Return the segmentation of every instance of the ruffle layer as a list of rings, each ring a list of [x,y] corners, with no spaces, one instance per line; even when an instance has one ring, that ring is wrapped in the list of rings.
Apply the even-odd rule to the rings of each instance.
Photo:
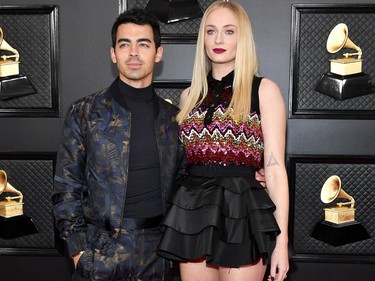
[[[232,266],[236,267],[254,262],[261,257],[266,257],[270,255],[269,244],[280,232],[279,228],[273,215],[275,206],[265,190],[255,179],[239,177],[230,178],[226,177],[218,178],[193,177],[189,176],[180,181],[181,186],[170,200],[171,205],[167,215],[162,223],[164,227],[164,235],[159,247],[159,253],[164,257],[177,260],[183,260],[196,259],[206,255],[208,263],[224,266]]]
[[[228,217],[222,215],[219,206],[207,206],[191,211],[189,211],[173,206],[170,210],[167,218],[163,221],[162,225],[165,225],[183,234],[192,235],[198,234],[208,227],[213,227],[217,229],[220,237],[225,243],[243,243],[252,239],[257,233],[271,232],[275,232],[279,229],[275,227],[274,218],[271,212],[263,213],[259,210],[255,210],[248,214],[248,217],[239,219],[228,218]]]
[[[171,228],[167,229],[162,238],[158,250],[158,254],[168,259],[179,261],[185,261],[199,259],[205,256],[208,264],[227,267],[239,267],[243,265],[251,264],[262,258],[264,263],[270,263],[270,259],[275,243],[274,237],[270,235],[262,234],[262,237],[256,237],[243,243],[235,244],[230,244],[226,243],[220,239],[216,229],[212,227],[203,230],[202,232],[195,235],[181,235],[181,233]]]
[[[191,211],[205,207],[214,205],[219,207],[223,215],[235,219],[246,218],[252,211],[269,209],[271,213],[275,210],[275,206],[264,188],[256,181],[256,185],[250,180],[243,178],[218,178],[214,179],[208,178],[194,178],[197,180],[188,179],[181,181],[179,189],[169,201],[171,204],[175,205],[179,208],[186,209],[187,211]]]

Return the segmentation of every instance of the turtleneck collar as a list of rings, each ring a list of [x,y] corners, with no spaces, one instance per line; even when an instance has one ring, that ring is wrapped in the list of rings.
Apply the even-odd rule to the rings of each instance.
[[[144,88],[135,88],[127,84],[120,79],[119,78],[118,83],[121,94],[126,98],[124,99],[129,99],[135,101],[144,101],[151,100],[153,95],[153,85],[151,84],[148,86]]]
[[[148,95],[150,95],[150,100],[151,98],[153,103],[154,109],[154,114],[155,118],[158,116],[159,112],[159,99],[156,94],[153,87],[153,84],[145,88],[138,89],[130,86],[123,82],[117,77],[115,81],[111,84],[110,89],[111,94],[114,99],[119,105],[127,110],[129,110],[126,100],[131,100],[126,97],[127,95],[131,95],[132,99],[132,101],[137,101],[135,100],[138,96],[136,95],[141,92],[144,91],[148,93],[149,94],[144,94],[144,101],[148,100]],[[125,90],[128,89],[129,93]],[[142,102],[142,96],[141,98],[140,102],[141,100]]]

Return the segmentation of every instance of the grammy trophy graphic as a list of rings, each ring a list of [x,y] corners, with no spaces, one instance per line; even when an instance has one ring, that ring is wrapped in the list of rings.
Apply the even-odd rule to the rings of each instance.
[[[20,62],[20,55],[18,51],[14,48],[6,41],[4,39],[4,31],[0,26],[0,100],[6,100],[13,99],[32,94],[36,94],[36,90],[30,81],[27,76],[20,74],[19,68]]]
[[[203,13],[201,9],[197,0],[150,0],[145,9],[155,14],[161,22],[168,24],[190,19],[202,17]]]
[[[322,76],[316,86],[315,91],[332,97],[338,100],[343,100],[372,93],[372,84],[370,76],[362,71],[362,51],[360,47],[353,43],[349,36],[348,26],[344,23],[340,23],[333,28],[328,37],[326,45],[327,51],[330,53],[335,53],[345,49],[356,50],[352,52],[343,53],[342,57],[334,58],[330,59],[330,71]]]
[[[5,198],[0,200],[0,238],[9,239],[27,235],[37,233],[38,231],[32,219],[23,213],[23,194],[9,183],[7,178],[7,174],[4,170],[0,170],[0,195],[5,195]]]
[[[325,182],[321,190],[320,198],[323,203],[328,204],[333,202],[338,199],[342,199],[334,205],[326,208],[324,208],[324,221],[317,223],[311,235],[314,238],[322,241],[334,246],[339,246],[370,238],[370,237],[363,225],[359,222],[355,220],[355,199],[346,192],[344,190],[341,185],[341,179],[336,175],[331,175]]]

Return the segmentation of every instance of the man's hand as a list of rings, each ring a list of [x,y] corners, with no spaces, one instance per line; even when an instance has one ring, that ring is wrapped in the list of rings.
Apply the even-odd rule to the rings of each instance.
[[[73,261],[75,269],[76,267],[77,269],[77,265],[80,258],[84,252],[85,251],[82,251],[72,256]]]
[[[261,185],[266,188],[265,173],[264,169],[262,167],[260,170],[256,171],[255,175],[255,179],[260,182]]]

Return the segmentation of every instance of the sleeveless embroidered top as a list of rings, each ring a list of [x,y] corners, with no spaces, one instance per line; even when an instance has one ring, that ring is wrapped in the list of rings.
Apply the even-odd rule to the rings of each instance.
[[[242,166],[251,167],[256,170],[262,167],[263,153],[264,147],[260,116],[258,91],[261,78],[255,76],[252,88],[252,94],[251,111],[247,118],[246,122],[241,121],[237,122],[230,117],[225,118],[224,113],[230,102],[233,92],[232,86],[233,84],[234,72],[231,72],[220,81],[214,80],[211,73],[208,76],[208,93],[201,105],[193,109],[184,121],[180,126],[180,138],[185,148],[188,166],[203,165],[226,166]]]

